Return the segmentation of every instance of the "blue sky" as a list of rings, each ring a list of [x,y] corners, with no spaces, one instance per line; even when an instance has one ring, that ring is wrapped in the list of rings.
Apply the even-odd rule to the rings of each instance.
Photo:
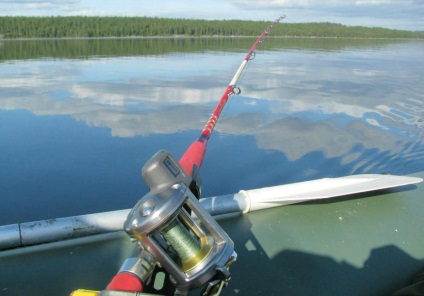
[[[15,0],[0,0],[0,15],[48,16],[69,15],[110,16],[149,16],[181,18],[222,19],[238,19],[271,21],[283,14],[287,16],[286,22],[334,22],[349,25],[377,26],[397,29],[416,30],[424,31],[424,0],[266,0],[147,0]]]

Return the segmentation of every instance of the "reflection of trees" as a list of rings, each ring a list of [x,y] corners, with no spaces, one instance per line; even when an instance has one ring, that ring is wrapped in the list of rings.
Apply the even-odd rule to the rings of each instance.
[[[46,58],[46,57],[66,59],[97,58],[156,55],[213,51],[240,52],[240,49],[246,49],[251,47],[254,38],[239,38],[235,37],[219,38],[148,38],[108,39],[87,39],[25,40],[1,42],[2,52],[0,56],[0,61]],[[352,49],[379,49],[390,45],[411,42],[406,40],[374,39],[360,39],[338,38],[331,39],[309,38],[268,38],[261,45],[260,50],[273,50],[300,49],[316,51],[336,51]],[[251,36],[257,35],[264,28],[262,28]]]

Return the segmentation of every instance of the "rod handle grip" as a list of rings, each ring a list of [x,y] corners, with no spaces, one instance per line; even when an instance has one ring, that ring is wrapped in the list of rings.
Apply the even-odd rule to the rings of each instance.
[[[190,146],[183,155],[179,161],[179,162],[181,166],[185,171],[185,172],[191,176],[193,176],[194,170],[196,166],[200,169],[205,154],[206,148],[206,144],[202,142],[198,141],[194,142]]]

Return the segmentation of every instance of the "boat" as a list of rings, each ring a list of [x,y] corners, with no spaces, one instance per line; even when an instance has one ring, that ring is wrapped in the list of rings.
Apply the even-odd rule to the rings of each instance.
[[[424,228],[423,204],[424,184],[417,183],[393,188],[345,195],[329,199],[321,199],[255,211],[245,214],[219,215],[218,222],[233,241],[238,255],[237,260],[231,267],[231,281],[221,295],[256,295],[260,294],[279,295],[388,295],[407,285],[424,263],[424,250],[423,246]],[[0,295],[68,295],[76,289],[100,290],[104,289],[133,249],[134,244],[122,230],[4,250],[0,252]],[[419,182],[424,176],[424,171],[410,177]]]

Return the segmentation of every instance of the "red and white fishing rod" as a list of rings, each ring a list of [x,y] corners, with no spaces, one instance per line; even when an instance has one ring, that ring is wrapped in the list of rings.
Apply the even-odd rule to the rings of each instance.
[[[263,39],[269,32],[274,25],[286,17],[285,16],[281,16],[269,25],[258,38],[242,62],[220,100],[214,111],[205,126],[200,136],[186,151],[179,161],[181,165],[189,175],[193,176],[200,167],[202,163],[206,149],[207,143],[214,129],[222,111],[229,98],[233,94],[239,94],[240,90],[236,84],[248,62],[255,57],[255,51],[257,47],[263,40]]]
[[[165,269],[172,279],[169,283],[175,286],[175,295],[187,295],[190,290],[200,287],[204,289],[204,295],[218,295],[230,279],[229,266],[235,261],[237,257],[232,240],[198,201],[200,194],[200,180],[198,174],[205,154],[207,143],[226,103],[232,94],[239,94],[240,90],[236,84],[248,62],[254,58],[256,49],[270,29],[285,17],[280,17],[270,24],[257,39],[242,62],[201,133],[200,137],[189,147],[179,161],[175,159],[165,150],[158,151],[144,166],[142,170],[142,176],[151,191],[141,198],[129,214],[124,224],[124,229],[133,240],[138,242],[132,255],[124,263],[105,291],[99,295],[114,295],[115,291],[126,291],[130,293],[124,295],[139,295],[146,283],[151,283],[154,271],[159,266]]]

